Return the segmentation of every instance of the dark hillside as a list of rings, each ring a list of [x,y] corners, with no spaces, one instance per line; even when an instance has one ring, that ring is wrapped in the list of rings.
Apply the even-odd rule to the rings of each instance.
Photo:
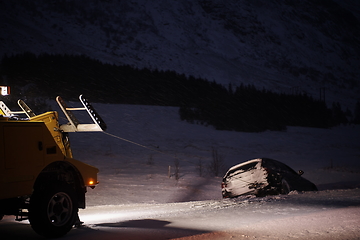
[[[14,96],[25,99],[45,97],[52,98],[59,95],[68,100],[74,100],[79,94],[83,94],[95,102],[108,103],[133,104],[168,106],[180,106],[179,112],[181,119],[202,124],[212,125],[221,130],[250,131],[283,130],[288,126],[327,127],[348,122],[339,104],[333,104],[332,110],[328,109],[324,102],[301,93],[295,95],[271,92],[265,89],[259,90],[252,85],[226,86],[200,78],[190,77],[171,71],[162,71],[145,69],[138,69],[128,66],[119,66],[103,63],[83,55],[78,56],[42,54],[38,56],[31,53],[24,54],[3,58],[1,66],[1,75],[6,77],[12,88]]]

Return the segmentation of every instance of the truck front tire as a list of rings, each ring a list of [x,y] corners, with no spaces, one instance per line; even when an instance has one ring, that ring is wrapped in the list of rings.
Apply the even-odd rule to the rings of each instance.
[[[56,238],[64,235],[69,232],[74,224],[78,219],[78,210],[76,196],[74,189],[70,185],[63,183],[56,183],[54,185],[39,189],[35,189],[30,199],[29,214],[29,221],[34,231],[40,235],[51,238]]]

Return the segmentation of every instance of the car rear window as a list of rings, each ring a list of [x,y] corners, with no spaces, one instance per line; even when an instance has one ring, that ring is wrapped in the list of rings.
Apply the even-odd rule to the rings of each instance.
[[[262,162],[262,166],[266,168],[271,169],[277,172],[289,172],[287,173],[298,174],[295,171],[286,165],[278,161],[269,159],[263,159]]]
[[[233,175],[234,175],[234,173],[238,174],[244,172],[254,169],[258,162],[251,162],[253,163],[246,164],[230,171],[228,173],[226,176],[227,177]]]

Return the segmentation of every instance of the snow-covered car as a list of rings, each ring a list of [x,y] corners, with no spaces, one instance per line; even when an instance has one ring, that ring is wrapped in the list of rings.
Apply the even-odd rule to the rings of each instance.
[[[222,194],[223,198],[236,197],[242,195],[253,194],[257,196],[261,196],[279,194],[287,194],[290,192],[295,190],[300,191],[317,191],[316,185],[301,176],[304,172],[300,170],[297,172],[292,169],[287,165],[276,160],[265,158],[257,158],[234,166],[229,169],[223,178],[222,184]]]

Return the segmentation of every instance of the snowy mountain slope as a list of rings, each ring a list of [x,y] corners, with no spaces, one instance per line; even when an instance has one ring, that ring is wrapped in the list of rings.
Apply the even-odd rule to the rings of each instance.
[[[172,70],[190,75],[199,76],[225,84],[231,83],[235,85],[252,83],[257,86],[284,92],[305,92],[319,98],[319,88],[326,88],[326,97],[330,102],[338,101],[352,110],[354,101],[358,98],[359,86],[359,63],[360,30],[358,4],[351,0],[342,1],[338,4],[334,1],[261,1],[222,1],[218,0],[178,1],[147,1],[143,0],[121,1],[47,1],[43,0],[31,1],[11,1],[1,0],[0,5],[0,54],[14,54],[29,51],[36,53],[57,53],[84,54],[103,61],[118,64],[129,64],[140,68],[145,67]]]

